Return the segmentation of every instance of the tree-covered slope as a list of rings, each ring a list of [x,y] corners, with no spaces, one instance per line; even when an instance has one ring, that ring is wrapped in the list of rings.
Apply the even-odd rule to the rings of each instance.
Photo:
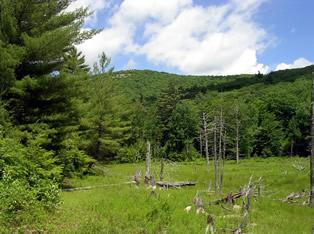
[[[155,100],[161,92],[164,89],[168,86],[169,82],[175,82],[183,90],[185,98],[193,98],[200,93],[205,93],[209,91],[229,91],[257,84],[269,85],[273,85],[282,82],[291,82],[305,77],[309,79],[312,72],[314,72],[314,65],[303,68],[283,70],[281,71],[272,72],[266,75],[259,74],[253,75],[245,74],[241,75],[219,76],[201,76],[179,75],[169,73],[146,70],[135,70],[119,71],[114,73],[114,78],[123,89],[126,92],[133,97],[137,97],[142,96],[149,100]]]
[[[165,151],[165,155],[173,160],[193,158],[194,150],[204,155],[204,142],[201,138],[205,136],[202,115],[206,113],[208,129],[219,129],[221,124],[226,138],[221,141],[226,149],[226,158],[234,158],[237,150],[241,156],[304,155],[309,154],[310,90],[311,75],[314,70],[314,65],[303,68],[272,72],[266,75],[259,74],[253,75],[221,76],[184,76],[152,71],[122,71],[113,73],[113,80],[129,101],[141,108],[135,108],[133,113],[138,122],[132,122],[142,134],[136,134],[136,142],[140,139],[149,139],[153,141],[157,148],[161,146]],[[214,153],[213,130],[205,134],[210,136],[209,149],[211,157]],[[240,134],[239,147],[236,150],[236,134]],[[237,121],[241,124],[236,131]],[[173,99],[174,90],[178,91]]]

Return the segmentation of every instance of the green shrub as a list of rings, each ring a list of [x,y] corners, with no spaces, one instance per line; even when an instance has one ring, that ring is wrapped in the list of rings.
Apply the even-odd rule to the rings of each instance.
[[[95,162],[95,160],[91,158],[82,150],[78,149],[77,145],[77,136],[70,136],[69,138],[65,140],[62,144],[63,145],[63,149],[59,152],[58,157],[58,163],[63,166],[62,167],[62,175],[65,177],[73,177],[78,176],[80,177],[87,174],[91,171],[91,169]]]
[[[1,230],[5,230],[9,233],[13,232],[23,226],[27,229],[21,231],[29,231],[26,227],[31,224],[35,225],[41,221],[43,216],[49,211],[53,211],[58,204],[60,197],[58,183],[61,177],[61,168],[55,164],[54,154],[35,145],[31,145],[27,147],[23,145],[16,139],[1,137],[0,140],[0,225]]]
[[[0,211],[0,227],[5,230],[5,229],[13,231],[18,229],[23,226],[26,228],[24,231],[27,231],[27,227],[32,224],[36,226],[42,219],[46,215],[47,211],[52,211],[59,203],[59,189],[57,183],[47,179],[38,179],[32,187],[26,180],[20,179],[14,179],[10,176],[10,172],[8,173],[4,172],[2,179],[0,182],[0,200],[1,204]]]
[[[146,145],[144,141],[139,141],[135,144],[127,147],[125,147],[120,150],[117,158],[119,162],[124,163],[130,163],[139,162],[145,160],[146,152]]]

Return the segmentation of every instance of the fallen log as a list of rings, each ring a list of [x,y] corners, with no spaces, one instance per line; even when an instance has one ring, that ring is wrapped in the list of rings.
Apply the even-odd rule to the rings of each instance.
[[[183,182],[169,182],[163,181],[160,181],[156,182],[156,185],[163,188],[178,188],[186,186],[195,186],[196,184],[196,182],[189,182],[191,181]]]
[[[293,192],[284,198],[280,200],[283,202],[292,203],[297,202],[296,200],[309,197],[310,193],[308,192],[304,192],[305,191],[301,192]]]
[[[89,190],[99,188],[110,187],[114,186],[118,186],[126,184],[132,184],[136,182],[124,182],[122,183],[110,184],[95,186],[90,186],[82,187],[72,188],[62,189],[63,192],[69,192],[76,191],[85,190]]]

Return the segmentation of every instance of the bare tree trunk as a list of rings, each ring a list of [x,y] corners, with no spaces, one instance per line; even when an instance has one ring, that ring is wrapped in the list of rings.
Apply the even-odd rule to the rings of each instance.
[[[226,131],[224,131],[223,138],[223,143],[222,158],[220,170],[220,188],[222,188],[223,181],[224,175],[224,166],[226,151]]]
[[[160,173],[160,181],[163,181],[164,177],[164,158],[161,158],[161,162]]]
[[[310,197],[310,205],[313,206],[314,206],[314,71],[312,74],[312,91],[311,106],[312,112],[311,131],[311,154],[310,171],[310,184],[311,188]]]
[[[151,146],[150,141],[147,140],[147,145],[146,160],[146,165],[145,180],[145,184],[148,184],[150,179],[151,179]]]
[[[214,145],[213,144],[214,148],[214,163],[215,179],[215,192],[217,193],[219,190],[219,176],[218,169],[219,171],[218,165],[219,167],[218,163],[217,150],[217,130],[216,119],[215,117],[214,130],[214,143],[213,141]]]
[[[203,113],[203,127],[204,131],[205,143],[205,148],[206,162],[208,166],[209,164],[209,157],[208,142],[208,136],[207,121],[206,113]]]
[[[222,106],[220,110],[219,127],[219,151],[218,166],[219,170],[218,171],[219,185],[218,189],[220,193],[221,191],[222,183],[221,178],[222,178],[221,176],[223,172],[221,167],[222,163],[223,145],[223,127],[224,129],[223,123],[223,119]]]

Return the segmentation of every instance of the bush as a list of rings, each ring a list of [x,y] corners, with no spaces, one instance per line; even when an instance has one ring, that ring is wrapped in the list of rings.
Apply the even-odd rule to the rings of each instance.
[[[26,147],[18,142],[16,139],[1,137],[0,141],[0,223],[1,229],[9,233],[16,231],[19,227],[25,226],[26,230],[18,230],[23,232],[28,230],[27,225],[39,223],[42,217],[49,211],[53,211],[58,204],[60,199],[57,181],[60,180],[60,167],[55,164],[54,155],[38,146],[32,145]]]
[[[0,225],[2,229],[10,231],[16,230],[23,226],[25,230],[19,230],[22,231],[27,231],[29,225],[32,224],[36,226],[35,224],[39,223],[46,212],[54,210],[59,203],[59,189],[57,183],[47,179],[40,179],[36,180],[34,185],[31,187],[28,181],[21,179],[13,179],[10,174],[10,172],[4,172],[2,179],[0,182],[0,200],[1,204],[0,211]]]
[[[78,176],[80,177],[89,173],[92,167],[96,161],[88,156],[83,150],[78,149],[77,144],[78,146],[77,141],[78,141],[77,136],[70,136],[69,138],[65,140],[62,144],[63,145],[63,149],[59,152],[58,159],[58,163],[63,166],[62,167],[62,173],[63,177],[73,177]]]
[[[118,157],[118,161],[124,163],[130,163],[139,162],[145,160],[146,154],[146,145],[144,141],[140,141],[135,144],[127,147],[122,148],[119,152]]]

